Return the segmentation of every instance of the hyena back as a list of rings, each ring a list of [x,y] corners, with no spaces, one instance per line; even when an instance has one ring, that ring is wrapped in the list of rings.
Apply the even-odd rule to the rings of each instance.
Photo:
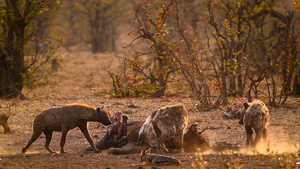
[[[184,106],[181,104],[177,104],[179,105],[168,106],[161,108],[150,115],[148,119],[149,120],[151,121],[154,132],[156,136],[156,138],[158,153],[162,150],[169,152],[168,151],[164,145],[164,143],[166,140],[171,138],[175,136],[177,137],[180,151],[183,152],[183,131],[187,125],[188,123],[188,113]]]
[[[256,100],[256,101],[249,103],[244,103],[244,107],[241,110],[241,117],[239,123],[245,126],[245,128],[247,136],[246,145],[248,146],[251,144],[252,147],[255,147],[262,137],[263,137],[266,142],[267,138],[267,127],[269,119],[269,111],[267,107],[262,101]],[[252,138],[253,130],[252,130],[253,128],[256,134],[255,139]]]
[[[60,152],[64,154],[64,146],[66,138],[68,131],[76,127],[79,127],[81,131],[84,135],[92,147],[95,152],[99,152],[95,146],[91,138],[87,128],[87,122],[92,121],[99,122],[105,125],[110,125],[111,121],[109,120],[107,112],[103,110],[103,107],[97,109],[91,106],[83,104],[73,104],[57,108],[51,108],[43,111],[34,118],[33,125],[33,133],[31,137],[28,141],[26,145],[22,150],[23,153],[25,153],[32,143],[37,140],[42,133],[45,133],[46,139],[45,147],[50,153],[54,153],[49,147],[52,137],[53,131],[58,131],[62,132],[60,145],[61,149]]]

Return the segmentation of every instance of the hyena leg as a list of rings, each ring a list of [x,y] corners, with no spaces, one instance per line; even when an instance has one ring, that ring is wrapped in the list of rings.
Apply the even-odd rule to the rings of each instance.
[[[254,142],[252,145],[254,148],[258,142],[259,142],[263,135],[263,129],[258,129],[254,132],[256,132],[256,134]]]
[[[46,137],[45,147],[50,153],[54,153],[50,148],[49,146],[52,138],[53,132],[54,131],[50,131],[46,129],[45,128],[44,133]]]
[[[162,134],[158,139],[157,137],[157,148],[159,153],[161,153],[161,151],[168,152],[169,152],[167,148],[165,147],[164,143],[168,137],[166,134]]]
[[[61,148],[60,153],[65,153],[64,148],[65,143],[67,134],[68,132],[68,130],[62,130],[61,140],[60,145]]]
[[[35,127],[34,125],[33,129],[33,133],[31,137],[27,142],[26,146],[22,148],[22,153],[25,153],[32,143],[36,141],[42,133],[42,129],[38,128],[41,126],[37,126]]]
[[[267,129],[268,128],[264,127],[263,132],[263,136],[264,142],[267,142]]]
[[[184,152],[183,145],[183,130],[179,130],[179,136],[178,140],[179,144],[179,149],[181,153]]]
[[[164,145],[163,142],[164,144],[164,142],[167,138],[167,136],[163,133],[162,132],[158,127],[156,123],[152,123],[153,129],[156,136],[156,140],[158,153],[161,153],[162,150],[165,150],[167,153],[168,151]]]
[[[84,135],[90,144],[93,150],[97,153],[102,152],[96,148],[92,139],[91,138],[87,128],[87,126],[79,126],[79,127],[81,131]]]
[[[253,142],[252,135],[253,133],[252,128],[248,126],[245,126],[247,137],[246,144],[247,148],[251,143],[252,146]]]

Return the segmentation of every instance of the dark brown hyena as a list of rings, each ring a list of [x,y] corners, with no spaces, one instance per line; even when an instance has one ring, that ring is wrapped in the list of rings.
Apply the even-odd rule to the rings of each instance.
[[[245,125],[246,134],[247,134],[246,146],[248,146],[251,144],[252,147],[255,147],[260,140],[262,136],[266,142],[267,138],[267,127],[269,119],[269,111],[267,107],[262,101],[256,100],[256,101],[249,103],[244,103],[244,106],[240,111],[241,118],[240,119],[239,124],[244,125]],[[252,128],[253,128],[256,134],[254,141],[252,137],[253,132]]]
[[[187,125],[188,123],[188,113],[184,106],[181,104],[177,104],[179,105],[167,106],[162,108],[154,112],[148,117],[147,121],[150,121],[152,125],[154,132],[156,136],[156,140],[158,152],[161,152],[161,150],[168,152],[168,151],[164,145],[164,142],[168,139],[172,138],[173,137],[177,138],[178,142],[178,147],[182,153],[183,151],[183,131]]]
[[[203,134],[201,133],[207,129],[208,128],[206,128],[200,132],[197,131],[197,127],[198,123],[196,122],[192,124],[184,135],[184,140],[183,145],[185,153],[186,152],[198,152],[198,149],[200,149],[200,152],[203,152],[210,149],[209,144],[209,140],[204,138],[201,134]]]
[[[45,148],[51,153],[54,153],[49,147],[52,137],[53,131],[62,131],[60,146],[61,148],[60,153],[65,153],[64,148],[67,132],[75,127],[79,127],[81,131],[84,135],[92,147],[95,152],[100,152],[95,146],[91,138],[87,128],[87,122],[92,121],[99,122],[105,125],[110,125],[111,123],[108,117],[107,112],[102,109],[104,108],[97,108],[83,104],[73,104],[57,108],[51,108],[43,111],[34,118],[33,125],[33,133],[31,139],[27,142],[26,146],[22,150],[22,152],[25,153],[32,143],[37,140],[38,137],[43,133],[45,134],[46,138]]]

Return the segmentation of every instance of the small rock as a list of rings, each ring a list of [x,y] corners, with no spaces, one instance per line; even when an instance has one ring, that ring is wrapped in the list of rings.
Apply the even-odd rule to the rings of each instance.
[[[116,102],[114,103],[112,104],[114,105],[125,105],[122,103]]]
[[[133,104],[130,104],[129,106],[128,104],[128,108],[140,108],[140,107]]]
[[[129,108],[130,109],[126,109],[122,112],[125,114],[133,114],[134,111],[133,110]]]

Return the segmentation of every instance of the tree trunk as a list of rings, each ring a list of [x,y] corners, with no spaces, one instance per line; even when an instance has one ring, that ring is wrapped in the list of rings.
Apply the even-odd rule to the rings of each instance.
[[[10,51],[8,54],[11,54],[9,55],[5,54],[4,51],[0,51],[1,62],[0,77],[1,81],[0,88],[0,97],[11,98],[19,96],[23,96],[21,92],[23,87],[23,81],[24,65],[24,56],[23,47],[18,45],[16,45],[15,49]]]
[[[223,102],[226,106],[228,104],[228,100],[227,96],[228,98],[227,92],[227,88],[226,75],[225,68],[224,64],[225,66],[224,58],[225,57],[221,56],[221,65],[220,70],[221,70],[222,86],[222,96]]]
[[[23,74],[25,73],[24,64],[24,46],[25,42],[24,37],[25,26],[26,28],[25,18],[19,15],[19,13],[13,13],[17,16],[11,16],[10,11],[7,11],[7,20],[6,31],[3,39],[7,45],[4,48],[4,52],[2,49],[0,52],[1,60],[0,77],[1,81],[0,88],[0,97],[11,98],[19,96],[23,96],[21,92],[23,87]],[[10,17],[15,17],[13,18]]]
[[[236,96],[236,87],[235,78],[236,80],[235,74],[234,76],[232,71],[230,71],[229,80],[229,95],[234,96]]]
[[[91,46],[92,50],[91,48],[92,52],[93,53],[97,53],[98,51],[98,46],[99,48],[98,42],[98,38],[95,36],[93,36],[91,40]]]
[[[158,57],[158,63],[159,69],[158,67],[159,72],[158,72],[159,74],[157,75],[159,84],[159,89],[155,92],[155,96],[156,95],[159,97],[163,96],[165,92],[166,88],[166,79],[164,77],[164,73],[163,75],[164,70],[163,70],[165,66],[164,67],[163,59],[162,59]]]

